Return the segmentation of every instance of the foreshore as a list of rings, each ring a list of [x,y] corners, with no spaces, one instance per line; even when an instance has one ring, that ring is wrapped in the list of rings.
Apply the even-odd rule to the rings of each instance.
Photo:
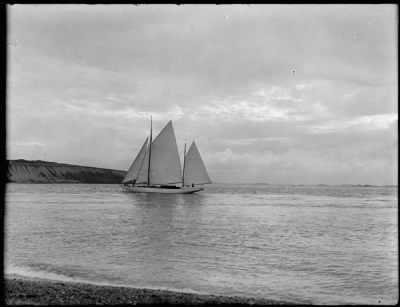
[[[96,305],[100,304],[107,305],[139,305],[155,304],[198,305],[214,304],[223,305],[276,305],[289,304],[291,303],[265,299],[223,296],[176,292],[165,290],[144,289],[114,286],[107,286],[82,283],[28,278],[16,276],[5,276],[5,301],[7,305]]]

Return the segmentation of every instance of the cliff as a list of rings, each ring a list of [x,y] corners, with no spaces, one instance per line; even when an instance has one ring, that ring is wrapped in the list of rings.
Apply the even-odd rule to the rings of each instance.
[[[20,160],[8,160],[8,171],[7,176],[8,182],[21,183],[102,183],[117,184],[121,182],[126,173],[125,171],[116,170],[82,166],[50,162],[37,160],[37,161]]]

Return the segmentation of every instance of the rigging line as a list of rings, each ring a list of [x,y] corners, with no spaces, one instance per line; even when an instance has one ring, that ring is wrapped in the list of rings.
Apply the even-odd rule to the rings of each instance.
[[[150,138],[149,153],[148,170],[148,175],[147,186],[151,185],[150,184],[150,175],[151,159],[151,151],[152,135],[152,115],[151,117],[151,121]]]
[[[184,180],[185,166],[186,150],[186,141],[185,139],[184,150],[184,156],[183,167],[182,182],[182,187],[184,187]]]

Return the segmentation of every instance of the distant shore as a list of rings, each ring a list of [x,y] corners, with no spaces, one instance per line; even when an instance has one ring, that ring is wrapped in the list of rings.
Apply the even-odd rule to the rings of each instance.
[[[116,184],[120,184],[125,175],[126,171],[76,165],[44,161],[39,160],[33,161],[20,159],[18,160],[8,160],[8,164],[7,181],[11,183],[69,183]]]
[[[104,304],[109,305],[123,304],[125,305],[148,304],[167,304],[190,305],[220,304],[227,305],[266,305],[289,304],[291,303],[264,299],[259,299],[247,298],[236,296],[232,297],[224,296],[185,293],[162,290],[144,289],[113,286],[104,286],[74,282],[70,282],[28,278],[15,276],[5,276],[5,303],[9,305],[73,305],[77,304],[84,305]]]

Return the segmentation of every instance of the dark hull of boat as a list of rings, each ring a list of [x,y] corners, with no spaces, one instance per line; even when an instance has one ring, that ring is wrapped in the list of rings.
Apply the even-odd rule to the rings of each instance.
[[[190,194],[203,190],[203,188],[198,187],[168,188],[157,187],[135,186],[123,186],[124,189],[129,192],[138,193],[147,193],[168,194]]]

